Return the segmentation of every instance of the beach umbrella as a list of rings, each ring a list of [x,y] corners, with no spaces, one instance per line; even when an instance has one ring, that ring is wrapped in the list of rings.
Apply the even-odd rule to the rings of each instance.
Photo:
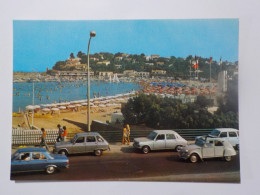
[[[57,108],[51,108],[52,111],[59,111],[61,109]]]
[[[81,107],[83,105],[79,104],[75,104],[75,107]]]
[[[68,108],[75,108],[75,106],[73,105],[69,105]]]
[[[47,112],[52,111],[48,108],[43,108],[42,111]]]
[[[67,108],[64,106],[59,106],[61,107],[57,107],[61,110],[63,110]]]
[[[82,106],[87,106],[89,104],[87,103],[81,103]],[[91,105],[91,104],[90,103],[90,105]]]
[[[26,106],[26,110],[33,110],[37,108],[41,108],[39,107],[41,106],[30,105]]]
[[[97,108],[99,106],[94,105],[90,107],[94,108]]]

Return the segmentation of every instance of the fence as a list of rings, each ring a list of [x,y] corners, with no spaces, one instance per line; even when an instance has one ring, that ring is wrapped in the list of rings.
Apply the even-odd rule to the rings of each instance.
[[[39,145],[41,140],[41,136],[42,134],[40,130],[23,130],[13,129],[12,132],[12,145]],[[122,130],[118,127],[110,127],[109,129],[101,130],[96,129],[92,129],[92,131],[99,132],[107,141],[111,143],[116,142],[121,142],[122,136]],[[213,129],[176,129],[173,131],[175,131],[181,135],[184,139],[189,140],[194,140],[195,137],[198,136],[209,134],[212,130]],[[58,134],[58,130],[56,129],[48,129],[50,130],[46,130],[46,140],[47,144],[55,144]],[[131,130],[130,137],[130,139],[132,142],[134,138],[139,137],[146,137],[152,130],[140,130],[133,129],[135,130]],[[67,141],[74,137],[75,133],[68,133],[67,137]]]

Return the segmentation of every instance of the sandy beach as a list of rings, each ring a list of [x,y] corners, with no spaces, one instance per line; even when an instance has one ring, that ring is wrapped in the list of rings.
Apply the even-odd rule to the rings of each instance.
[[[82,108],[81,110],[77,111],[67,110],[63,110],[59,112],[61,113],[55,112],[54,114],[46,113],[39,111],[40,112],[34,114],[33,125],[39,128],[52,129],[57,129],[57,124],[61,124],[62,126],[66,126],[68,130],[68,133],[72,133],[81,132],[86,128],[87,120],[87,112],[86,108]],[[111,119],[111,114],[115,112],[121,112],[121,108],[119,107],[106,107],[104,108],[99,108],[91,109],[90,120],[98,120],[103,122],[110,121]],[[17,125],[24,126],[24,123],[25,119],[23,114],[19,114],[15,113],[12,118],[12,124],[13,128],[17,128],[19,126]],[[32,122],[32,118],[29,114],[29,119],[30,123]],[[69,121],[65,120],[68,119]]]

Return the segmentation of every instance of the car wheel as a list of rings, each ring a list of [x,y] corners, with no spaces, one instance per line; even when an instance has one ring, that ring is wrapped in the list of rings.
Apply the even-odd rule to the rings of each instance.
[[[96,156],[101,156],[102,154],[102,150],[98,149],[99,150],[95,150],[94,153]]]
[[[55,171],[55,167],[53,166],[48,166],[46,169],[46,173],[49,174],[53,174]]]
[[[227,162],[231,161],[232,157],[230,156],[225,156],[224,158]]]
[[[67,156],[68,154],[69,153],[65,150],[62,150],[58,152],[60,153],[58,154],[62,154]]]
[[[191,154],[190,159],[191,162],[194,163],[198,162],[199,158],[197,154]]]
[[[143,153],[145,154],[149,153],[150,149],[148,146],[144,146],[142,149]]]
[[[182,146],[181,145],[177,145],[179,146],[176,146],[175,151],[178,152],[181,150]]]

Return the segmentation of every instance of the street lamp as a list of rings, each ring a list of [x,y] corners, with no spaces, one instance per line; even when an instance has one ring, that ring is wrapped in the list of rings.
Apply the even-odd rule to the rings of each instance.
[[[88,59],[88,78],[87,76],[88,80],[88,85],[87,92],[88,106],[87,111],[88,109],[87,119],[88,127],[88,131],[91,131],[90,126],[90,78],[89,63],[89,50],[90,46],[91,38],[96,36],[96,32],[95,31],[91,31],[90,34],[90,36],[88,46],[88,51],[87,55]]]

